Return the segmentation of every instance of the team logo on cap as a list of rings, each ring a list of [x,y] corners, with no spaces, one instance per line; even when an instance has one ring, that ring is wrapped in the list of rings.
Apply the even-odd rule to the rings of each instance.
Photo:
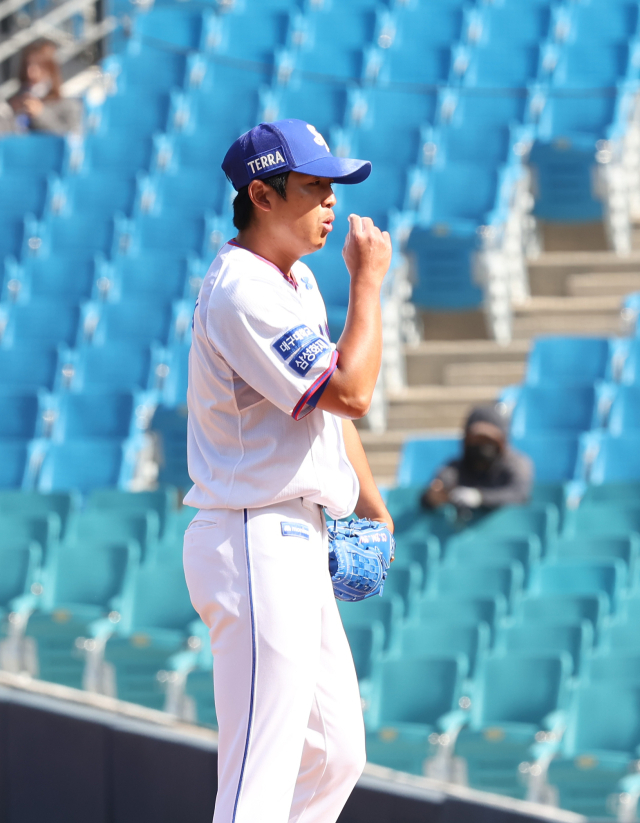
[[[281,145],[267,152],[264,152],[249,159],[245,160],[248,172],[252,176],[259,174],[265,170],[268,170],[286,165],[284,154]]]
[[[307,123],[307,128],[314,136],[314,142],[319,145],[324,146],[329,153],[330,151],[329,147],[324,138],[317,130],[313,125]]]

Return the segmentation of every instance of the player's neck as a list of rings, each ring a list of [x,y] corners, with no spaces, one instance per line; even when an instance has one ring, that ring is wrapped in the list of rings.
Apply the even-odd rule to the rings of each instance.
[[[282,249],[273,241],[273,237],[264,232],[260,227],[250,227],[236,234],[235,242],[240,246],[265,259],[274,265],[285,275],[290,275],[293,264],[300,258]]]

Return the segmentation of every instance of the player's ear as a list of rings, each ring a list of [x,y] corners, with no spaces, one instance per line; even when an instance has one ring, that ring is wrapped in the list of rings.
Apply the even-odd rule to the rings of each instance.
[[[250,198],[255,207],[263,211],[271,211],[272,207],[270,200],[270,197],[275,193],[273,189],[261,180],[254,180],[249,184],[248,193]]]

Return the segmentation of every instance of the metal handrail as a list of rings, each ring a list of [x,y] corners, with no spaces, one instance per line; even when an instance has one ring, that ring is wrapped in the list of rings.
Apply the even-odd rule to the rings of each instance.
[[[27,28],[15,34],[0,45],[0,63],[22,50],[25,46],[41,37],[47,36],[51,32],[51,28],[64,21],[88,7],[95,4],[95,0],[68,0],[34,22]],[[5,0],[5,2],[14,2],[14,0]]]

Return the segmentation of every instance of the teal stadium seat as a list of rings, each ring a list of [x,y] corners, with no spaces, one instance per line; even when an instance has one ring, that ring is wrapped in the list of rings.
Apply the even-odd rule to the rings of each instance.
[[[438,721],[456,708],[466,673],[466,661],[464,656],[457,657],[450,655],[445,657],[388,659],[378,665],[376,672],[372,705],[366,717],[368,757],[372,762],[415,774],[422,774],[424,763],[430,751],[429,736],[439,728]]]
[[[41,547],[45,560],[49,550],[59,542],[62,529],[62,521],[58,513],[48,508],[32,512],[26,505],[21,512],[22,506],[18,506],[18,511],[10,510],[0,510],[0,545],[9,546],[19,544],[37,543]]]
[[[398,632],[403,618],[403,603],[401,598],[397,595],[386,596],[384,593],[382,597],[375,596],[357,603],[338,601],[338,606],[343,623],[347,631],[353,626],[359,627],[371,625],[372,622],[377,621],[381,623],[384,629],[384,646],[385,650],[393,649],[396,645]]]
[[[622,591],[627,581],[627,570],[624,562],[618,559],[600,560],[591,559],[577,560],[563,560],[541,564],[532,571],[529,589],[530,594],[549,595],[605,595],[610,603],[611,611],[615,611]]]
[[[552,655],[514,653],[486,659],[477,676],[471,698],[471,708],[468,726],[462,728],[456,740],[455,753],[466,760],[469,785],[476,788],[524,798],[527,789],[518,779],[518,766],[525,759],[538,731],[555,726],[560,720],[554,713],[564,708],[567,681],[572,667],[571,658],[567,653]]]
[[[11,545],[3,542],[0,546],[0,566],[2,573],[0,577],[0,618],[4,619],[8,613],[19,607],[18,599],[30,594],[32,585],[38,581],[42,555],[41,547],[35,542]]]
[[[44,493],[13,489],[0,492],[0,520],[6,514],[14,516],[45,516],[52,512],[59,520],[59,536],[62,540],[66,536],[67,526],[70,519],[80,506],[79,496],[76,492]],[[47,542],[58,537],[58,525],[49,526],[50,532]]]
[[[492,597],[503,595],[512,609],[521,594],[524,580],[524,569],[518,561],[503,564],[498,563],[454,564],[441,566],[434,576],[434,591],[441,596]]]
[[[424,624],[441,620],[468,626],[474,626],[482,622],[490,626],[492,630],[507,613],[508,609],[508,603],[506,597],[500,594],[493,597],[485,596],[473,597],[455,592],[450,595],[426,596],[420,602],[417,609],[417,619]]]
[[[523,597],[515,613],[516,618],[526,623],[536,624],[567,625],[578,625],[585,621],[589,621],[596,633],[602,625],[605,617],[609,616],[610,608],[609,598],[604,592],[599,593],[579,595],[566,593],[532,594]]]
[[[473,677],[477,667],[482,664],[490,648],[491,636],[490,626],[483,622],[471,625],[455,621],[454,616],[442,619],[423,619],[419,622],[413,622],[403,625],[399,636],[398,653],[402,659],[414,657],[445,657],[450,654],[466,658],[468,676]]]
[[[168,486],[152,491],[128,492],[113,488],[96,490],[90,494],[87,500],[87,509],[103,512],[108,512],[115,516],[126,514],[146,515],[149,510],[156,513],[158,520],[158,536],[162,536],[168,519],[175,509],[177,502],[176,490]],[[155,534],[155,526],[150,524],[147,519],[146,539],[153,538]],[[0,508],[2,504],[2,499],[0,495]]]
[[[528,622],[501,628],[496,639],[495,650],[506,654],[517,653],[526,650],[527,654],[551,654],[564,652],[570,655],[572,664],[571,673],[575,676],[581,675],[585,659],[593,648],[594,634],[592,624],[586,620],[579,624],[571,624],[557,625],[552,623]]]
[[[383,596],[398,595],[403,601],[403,612],[407,618],[413,615],[422,592],[423,584],[423,570],[419,563],[413,562],[402,564],[400,560],[396,560],[389,569],[384,586]]]

